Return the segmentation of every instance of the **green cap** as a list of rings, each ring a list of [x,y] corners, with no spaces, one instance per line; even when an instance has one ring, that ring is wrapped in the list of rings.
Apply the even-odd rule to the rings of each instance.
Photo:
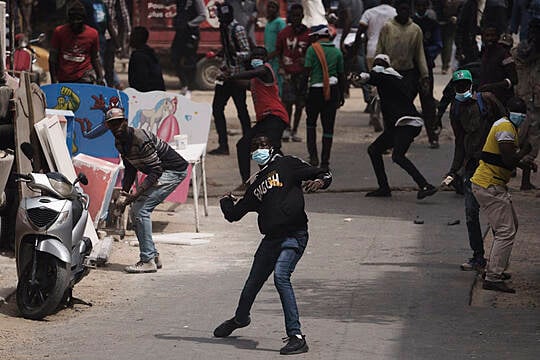
[[[452,81],[467,80],[472,82],[472,76],[469,70],[459,70],[454,72],[452,77]]]

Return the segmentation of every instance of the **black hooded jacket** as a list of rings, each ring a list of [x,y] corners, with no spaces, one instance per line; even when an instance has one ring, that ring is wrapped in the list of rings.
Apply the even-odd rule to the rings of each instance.
[[[307,230],[307,216],[304,210],[304,199],[302,185],[302,181],[320,179],[324,182],[323,188],[327,188],[331,184],[332,176],[328,171],[312,166],[300,159],[293,156],[282,156],[276,153],[267,165],[261,170],[246,191],[243,198],[235,203],[228,197],[221,199],[220,204],[225,217],[230,222],[238,221],[249,212],[258,212],[258,225],[261,233],[270,238],[278,238],[299,230]]]
[[[129,86],[139,91],[144,92],[159,90],[165,91],[165,86],[162,74],[162,70],[157,57],[153,49],[146,45],[142,48],[136,49],[132,52],[129,63],[128,76]]]

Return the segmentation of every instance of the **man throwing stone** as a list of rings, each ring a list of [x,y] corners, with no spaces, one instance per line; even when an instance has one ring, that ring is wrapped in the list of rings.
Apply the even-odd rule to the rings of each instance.
[[[280,350],[280,354],[285,355],[304,353],[309,350],[300,326],[298,309],[290,278],[307,245],[308,240],[307,217],[304,208],[304,199],[302,189],[302,181],[307,192],[328,188],[332,179],[330,172],[313,166],[293,156],[283,156],[275,152],[271,145],[270,139],[265,136],[258,136],[252,140],[251,157],[261,168],[242,199],[237,201],[230,193],[221,199],[220,204],[225,217],[230,222],[239,221],[249,212],[257,212],[260,231],[264,236],[255,255],[249,276],[242,291],[237,309],[234,317],[224,322],[214,330],[214,337],[227,337],[236,329],[248,326],[251,322],[250,311],[256,297],[270,274],[274,271],[274,283],[279,293],[284,314],[287,336],[287,344]]]

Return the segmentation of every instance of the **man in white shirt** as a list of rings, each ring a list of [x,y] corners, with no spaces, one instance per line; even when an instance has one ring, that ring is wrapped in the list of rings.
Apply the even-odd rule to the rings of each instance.
[[[367,53],[366,55],[369,69],[371,69],[374,57],[375,57],[376,49],[380,33],[383,26],[387,21],[395,17],[397,13],[395,9],[392,5],[392,0],[382,0],[380,5],[369,9],[364,12],[359,22],[356,40],[357,44],[361,44],[361,35],[366,32],[367,38]]]
[[[326,13],[323,4],[322,0],[302,0],[302,5],[304,9],[304,13],[303,24],[310,28],[317,25],[324,25],[328,24],[326,17]]]

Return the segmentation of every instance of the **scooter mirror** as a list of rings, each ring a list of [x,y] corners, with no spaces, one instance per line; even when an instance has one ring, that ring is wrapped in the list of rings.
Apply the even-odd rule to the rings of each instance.
[[[81,172],[82,173],[79,173],[75,183],[79,182],[84,185],[88,185],[88,180],[85,174]]]
[[[25,142],[20,145],[21,149],[25,156],[31,161],[33,161],[34,153],[34,152],[33,148],[31,144],[27,142]]]

